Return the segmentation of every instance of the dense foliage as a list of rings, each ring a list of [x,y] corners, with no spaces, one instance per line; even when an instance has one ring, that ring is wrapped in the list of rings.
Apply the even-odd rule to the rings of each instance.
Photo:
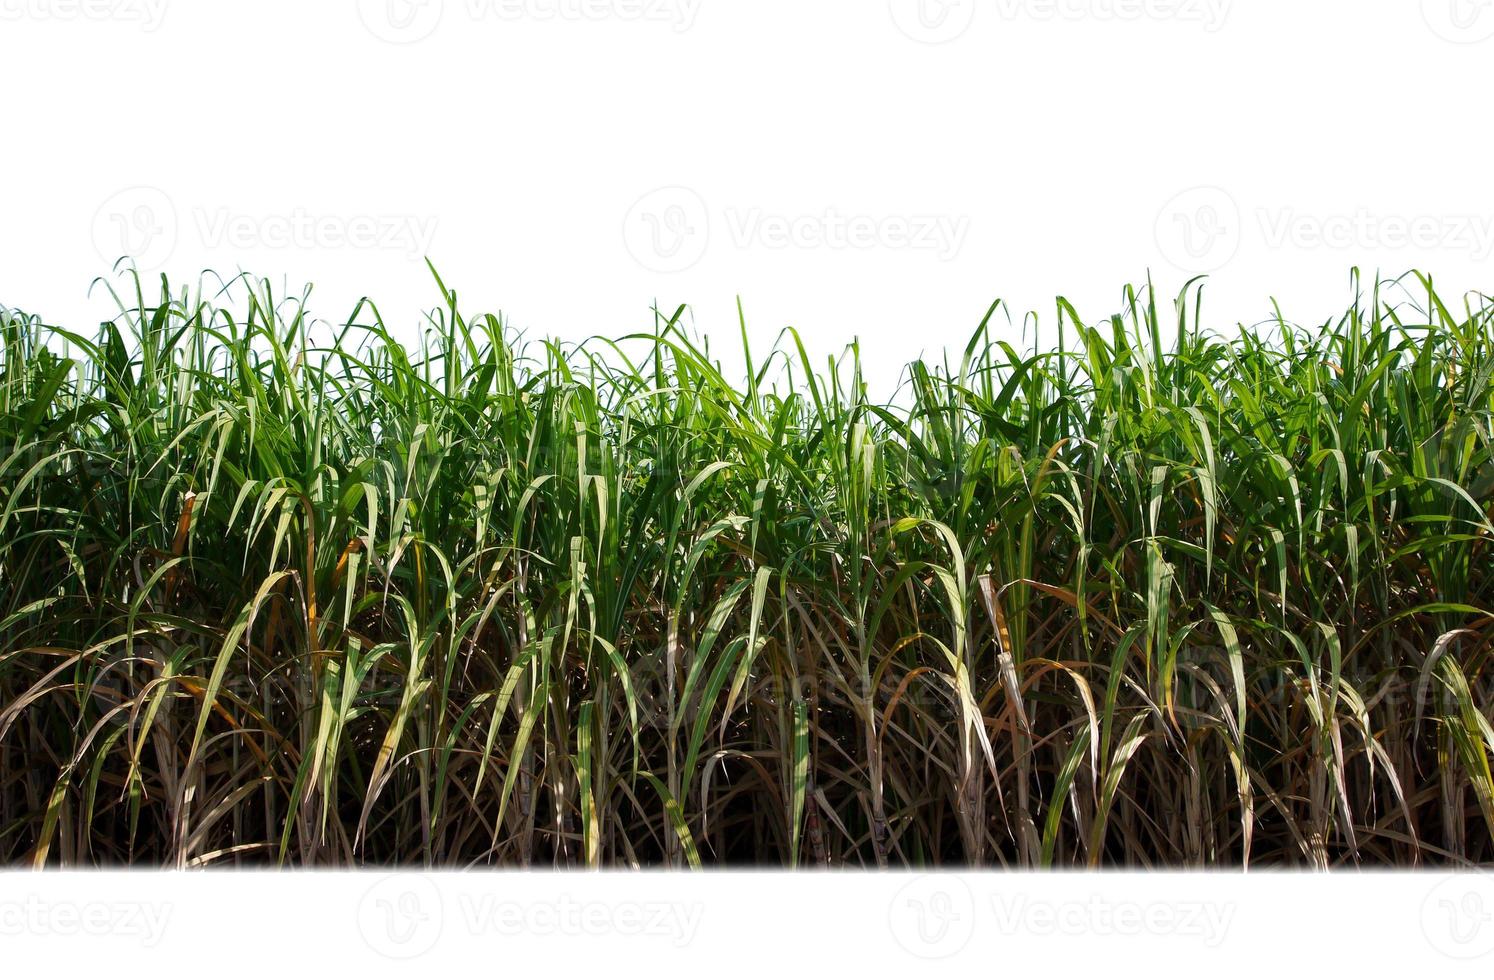
[[[629,866],[753,863],[790,866],[1415,864],[1494,860],[1491,698],[1494,307],[1480,296],[1445,305],[1423,277],[1355,288],[1353,308],[1332,323],[1201,330],[1197,284],[1160,310],[1150,290],[1127,291],[1119,316],[1088,322],[1061,300],[1035,354],[996,341],[1007,315],[997,304],[956,364],[913,363],[886,401],[868,396],[855,349],[820,367],[789,330],[774,351],[729,379],[673,314],[621,342],[522,343],[495,317],[464,318],[446,287],[417,352],[395,343],[368,302],[319,342],[303,300],[247,279],[159,291],[128,276],[115,320],[83,335],[5,310],[0,385],[0,862],[75,865],[371,864]]]

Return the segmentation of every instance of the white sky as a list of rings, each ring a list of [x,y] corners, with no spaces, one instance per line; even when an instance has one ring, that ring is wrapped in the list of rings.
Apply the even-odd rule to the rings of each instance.
[[[688,303],[716,353],[736,347],[735,297],[742,296],[757,345],[792,323],[824,354],[859,335],[874,376],[889,380],[918,353],[960,348],[993,298],[1050,315],[1059,292],[1093,318],[1117,308],[1123,285],[1151,274],[1170,292],[1195,268],[1214,268],[1206,319],[1216,329],[1267,315],[1272,294],[1299,321],[1321,320],[1347,303],[1350,265],[1397,274],[1413,266],[1431,269],[1451,291],[1494,285],[1494,131],[1487,123],[1494,3],[1465,0],[842,0],[613,0],[0,0],[1,107],[7,140],[0,194],[0,302],[87,328],[109,309],[87,286],[126,247],[178,277],[243,269],[294,285],[315,282],[314,310],[334,320],[371,292],[403,337],[438,298],[420,257],[426,250],[470,310],[500,310],[532,335],[615,335],[649,326],[649,305]]]

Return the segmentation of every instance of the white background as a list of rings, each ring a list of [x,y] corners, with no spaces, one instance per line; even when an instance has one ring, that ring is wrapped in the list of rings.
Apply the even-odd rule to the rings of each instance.
[[[1487,107],[1494,44],[1494,0],[422,0],[0,0],[0,62],[5,65],[0,302],[86,329],[111,310],[89,284],[123,252],[189,283],[203,270],[248,271],[295,290],[312,281],[314,312],[335,321],[371,292],[400,336],[415,339],[422,310],[439,302],[421,255],[426,251],[471,311],[500,311],[531,336],[619,335],[650,325],[650,305],[691,304],[695,326],[727,360],[737,345],[736,296],[760,345],[793,324],[824,354],[859,336],[875,376],[890,381],[907,358],[961,348],[993,299],[1040,313],[1053,343],[1053,296],[1066,294],[1089,319],[1116,311],[1125,285],[1152,276],[1170,296],[1193,271],[1212,271],[1205,321],[1217,331],[1267,317],[1273,295],[1293,320],[1315,324],[1347,306],[1351,265],[1392,275],[1423,267],[1453,293],[1490,286],[1494,228]]]
[[[982,978],[1006,976],[1232,978],[1311,976],[1487,978],[1494,955],[1494,877],[1395,874],[1318,876],[1165,874],[1089,875],[970,875],[712,874],[422,874],[274,873],[162,874],[116,872],[90,875],[0,875],[0,938],[9,975],[87,977],[126,966],[126,976],[160,975],[166,965],[224,980],[265,977],[424,977],[826,977],[907,978],[945,973]]]
[[[82,329],[109,313],[108,298],[87,288],[122,252],[181,279],[245,269],[295,289],[314,281],[314,310],[334,321],[371,292],[400,336],[413,341],[436,292],[421,259],[427,253],[471,310],[500,310],[531,335],[617,335],[650,325],[649,306],[691,303],[695,326],[731,361],[739,294],[758,345],[792,324],[823,354],[859,335],[874,378],[890,384],[906,358],[962,346],[992,299],[1051,318],[1053,296],[1065,293],[1090,318],[1115,310],[1124,284],[1152,277],[1170,293],[1195,272],[1212,271],[1206,322],[1217,331],[1267,316],[1272,295],[1299,322],[1321,321],[1348,303],[1350,266],[1392,274],[1423,267],[1453,293],[1490,285],[1494,219],[1488,104],[1494,49],[1491,0],[1081,0],[887,1],[407,0],[0,0],[4,149],[0,164],[0,301]],[[496,970],[559,963],[568,971],[685,955],[725,975],[832,967],[849,975],[907,975],[920,908],[933,934],[951,936],[959,968],[1112,966],[1125,956],[1198,963],[1211,950],[1180,927],[1118,932],[1093,910],[1076,913],[1077,934],[1023,915],[1002,926],[993,904],[1021,895],[1064,913],[1074,901],[1236,903],[1239,910],[1210,975],[1248,975],[1308,956],[1397,975],[1436,956],[1494,951],[1494,896],[1485,882],[1440,885],[1437,878],[1070,878],[913,884],[898,878],[507,878],[478,885],[368,878],[37,878],[0,877],[0,929],[10,965],[117,964],[148,947],[121,923],[133,902],[171,903],[169,929],[147,955],[228,976],[261,974],[273,949],[299,967],[408,975],[413,966],[387,959],[390,922],[429,968],[469,957]],[[520,936],[462,905],[461,888],[519,901],[592,903],[602,909],[602,937],[529,924]],[[706,918],[690,944],[625,933],[626,902],[700,902]],[[1462,964],[1487,976],[1489,958],[1438,963],[1439,976]],[[76,916],[99,916],[107,935],[90,937]]]

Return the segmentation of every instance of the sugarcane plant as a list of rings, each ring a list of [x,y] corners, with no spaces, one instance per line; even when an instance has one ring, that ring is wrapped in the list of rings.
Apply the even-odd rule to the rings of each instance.
[[[416,345],[398,343],[371,300],[334,325],[312,318],[306,295],[248,278],[156,284],[129,270],[107,280],[113,315],[95,333],[0,308],[0,861],[12,865],[674,867],[1410,866],[1494,861],[1490,643],[1494,636],[1494,306],[1481,294],[1445,301],[1425,275],[1352,285],[1344,316],[1306,327],[1283,318],[1211,331],[1202,327],[1201,281],[1162,303],[1151,285],[1126,290],[1115,316],[1089,321],[1062,299],[1024,350],[1004,304],[991,305],[962,352],[909,364],[895,390],[873,395],[855,343],[821,364],[791,328],[763,355],[739,321],[741,371],[724,369],[680,310],[655,309],[633,335],[576,343],[525,340],[497,315],[467,316],[445,284]]]

